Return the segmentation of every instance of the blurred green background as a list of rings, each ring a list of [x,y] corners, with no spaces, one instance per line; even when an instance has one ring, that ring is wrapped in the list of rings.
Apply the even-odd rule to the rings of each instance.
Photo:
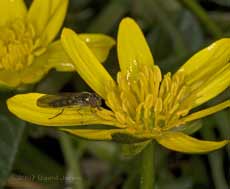
[[[38,127],[19,120],[6,111],[5,100],[19,91],[1,92],[0,137],[0,187],[9,188],[57,189],[65,188],[84,189],[138,189],[140,180],[139,169],[140,155],[129,157],[122,153],[119,145],[111,142],[92,142],[67,135],[50,128]],[[104,33],[116,38],[118,24],[123,17],[129,16],[135,19],[141,27],[147,39],[156,62],[165,74],[169,71],[174,72],[193,54],[200,49],[218,39],[230,36],[230,0],[202,0],[198,1],[192,0],[71,0],[64,26],[69,27],[80,33]],[[230,151],[229,146],[206,155],[189,155],[170,151],[157,145],[156,162],[156,183],[158,189],[230,189]],[[77,92],[90,90],[77,73],[59,73],[52,70],[43,80],[34,87],[37,92],[54,93],[60,91]],[[215,140],[230,139],[230,110],[225,110],[202,120],[202,129],[194,134],[197,138]],[[105,66],[114,77],[119,69],[117,61],[116,48],[113,48]],[[228,89],[203,107],[209,106],[230,97],[230,90]],[[32,2],[27,0],[28,5]]]

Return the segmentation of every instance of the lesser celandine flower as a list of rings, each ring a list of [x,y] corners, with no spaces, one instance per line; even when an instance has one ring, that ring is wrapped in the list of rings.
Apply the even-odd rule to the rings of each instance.
[[[80,37],[72,31],[68,29],[64,29],[61,39],[64,48],[74,63],[76,70],[94,91],[103,98],[108,108],[77,107],[67,108],[59,115],[53,118],[62,108],[42,108],[37,105],[37,100],[45,94],[32,93],[14,96],[8,100],[8,104],[9,110],[20,118],[36,124],[51,126],[59,126],[58,128],[84,138],[98,140],[112,140],[125,143],[135,143],[145,141],[155,140],[159,143],[167,148],[177,151],[188,153],[202,153],[217,149],[227,144],[226,140],[217,142],[211,141],[202,141],[189,136],[180,130],[180,127],[189,122],[196,120],[214,113],[230,106],[230,101],[228,100],[219,104],[203,110],[194,113],[190,113],[192,109],[206,102],[220,93],[228,87],[230,82],[230,66],[229,62],[230,54],[230,39],[222,39],[214,43],[197,53],[191,58],[174,74],[168,73],[162,77],[161,71],[154,61],[148,46],[140,29],[136,23],[131,18],[124,18],[119,26],[118,39],[118,55],[120,71],[117,75],[117,81],[114,81]],[[70,126],[64,128],[60,126]]]
[[[73,66],[69,60],[62,47],[60,41],[52,42],[60,29],[63,23],[65,17],[68,4],[68,0],[34,0],[28,11],[23,0],[1,0],[0,3],[0,85],[10,87],[18,87],[25,84],[33,83],[37,81],[52,68],[55,68],[60,71],[73,71]],[[112,39],[103,35],[89,35],[85,34],[81,35],[81,39],[85,40],[100,61],[103,61],[107,55],[109,50],[114,43]]]

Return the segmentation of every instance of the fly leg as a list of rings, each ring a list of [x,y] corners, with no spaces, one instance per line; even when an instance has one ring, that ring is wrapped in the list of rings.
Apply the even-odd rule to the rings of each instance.
[[[54,118],[59,116],[60,115],[64,112],[64,108],[62,108],[61,111],[52,117],[48,118],[49,119],[54,119]]]
[[[100,107],[92,107],[91,109],[90,107],[90,112],[94,114],[98,111],[101,111],[103,109]]]

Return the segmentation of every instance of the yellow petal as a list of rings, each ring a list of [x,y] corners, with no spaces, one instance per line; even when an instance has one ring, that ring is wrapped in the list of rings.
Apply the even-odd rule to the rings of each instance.
[[[75,71],[75,68],[70,58],[64,50],[59,40],[55,42],[50,44],[47,48],[46,52],[39,56],[34,57],[33,63],[29,66],[28,66],[18,74],[20,74],[20,83],[18,84],[28,84],[35,83],[42,79],[49,71],[50,69],[54,68],[59,71]]]
[[[41,40],[44,42],[42,43],[49,44],[54,39],[61,27],[65,18],[66,13],[68,5],[68,0],[54,0],[52,2],[52,9],[54,10],[50,12],[52,12],[50,16],[49,21],[46,26],[44,32],[42,33]],[[59,1],[59,3],[57,2]]]
[[[185,117],[180,120],[178,120],[182,123],[188,122],[202,118],[215,113],[224,109],[230,107],[230,100],[228,100],[224,102],[211,107],[197,112],[191,114]]]
[[[107,121],[99,117],[92,109],[93,108],[86,107],[64,108],[45,108],[37,106],[37,101],[40,97],[44,95],[39,93],[30,93],[26,94],[22,94],[14,96],[8,99],[7,102],[8,109],[14,114],[21,119],[35,124],[47,126],[73,126],[89,124],[95,124],[114,125],[114,123],[110,121]]]
[[[72,61],[68,55],[65,51],[61,43],[62,42],[58,40],[49,45],[46,53],[48,54],[48,64],[52,67],[59,71],[75,71],[75,68]],[[79,37],[86,42],[87,45],[90,49],[93,52],[100,62],[105,61],[108,55],[109,51],[115,43],[115,42],[112,38],[105,35],[99,34],[80,34]]]
[[[87,127],[86,126],[82,126],[81,129],[62,129],[60,130],[66,131],[72,134],[79,136],[83,138],[94,140],[111,140],[119,143],[130,144],[138,143],[152,139],[153,139],[153,136],[149,133],[150,134],[138,135],[134,135],[136,134],[134,130],[128,128],[124,128],[106,129],[87,129]]]
[[[35,28],[35,29],[37,36],[41,36],[40,35],[44,30],[47,24],[49,19],[50,19],[51,8],[52,0],[34,0],[31,5],[28,12],[28,19],[30,23],[32,23]]]
[[[68,0],[34,0],[29,10],[28,15],[28,19],[33,25],[35,27],[36,33],[39,37],[42,37],[42,41],[47,44],[54,39],[54,38],[58,32],[63,22],[65,16],[68,3]],[[41,13],[43,14],[38,14]]]
[[[208,79],[197,89],[197,93],[196,93],[198,97],[196,100],[196,105],[198,105],[202,104],[207,101],[213,98],[225,90],[230,84],[230,64],[228,64],[224,66],[220,70],[216,70],[216,73],[214,74]]]
[[[119,132],[122,132],[122,129],[117,129],[101,130],[95,130],[89,129],[85,130],[81,129],[83,130],[77,129],[62,129],[60,130],[65,131],[72,134],[86,139],[93,140],[112,140],[112,134]]]
[[[0,85],[2,85],[14,88],[19,87],[22,85],[26,84],[32,84],[39,81],[40,80],[47,74],[50,69],[54,68],[59,71],[74,71],[75,69],[71,60],[62,47],[60,41],[59,42],[49,45],[46,52],[40,56],[34,57],[32,64],[26,67],[22,70],[17,72],[9,71],[4,70],[0,71]]]
[[[230,55],[230,38],[226,38],[217,41],[211,44],[211,45],[204,49],[200,51],[190,58],[178,71],[181,71],[185,73],[187,81],[190,84],[195,83],[201,81],[201,79],[205,80],[205,77],[211,76],[213,74],[217,71],[221,69],[224,65],[228,64]]]
[[[58,41],[54,42],[49,45],[48,46],[46,52],[39,56],[35,56],[32,64],[26,67],[21,71],[20,72],[4,71],[0,71],[0,84],[5,86],[12,87],[17,87],[24,84],[31,84],[37,82],[43,78],[49,71],[50,69],[54,68],[58,71],[75,71],[75,68],[73,62],[66,52],[65,51],[59,39]],[[87,45],[91,46],[94,52],[98,52],[98,56],[104,59],[106,55],[101,56],[102,54],[103,48],[108,51],[112,44],[112,38],[101,35],[92,35],[94,36],[88,35],[83,35],[83,40],[84,38],[87,42],[87,36],[93,40],[88,41]],[[108,46],[104,43],[108,40]],[[98,41],[98,51],[96,44]]]
[[[94,54],[98,59],[100,62],[104,62],[106,59],[108,55],[110,50],[115,44],[115,43],[114,39],[108,36],[101,34],[80,34],[79,36],[82,40],[86,42],[87,45]]]
[[[196,87],[191,87],[191,92],[185,97],[183,102],[182,103],[181,107],[183,107],[183,103],[186,107],[186,104],[190,104],[190,107],[193,108],[198,106],[202,104],[215,97],[225,90],[230,84],[230,64],[226,64],[221,68],[218,69],[220,70],[216,70],[213,74],[206,78],[202,79],[201,80],[197,82]]]
[[[163,133],[161,137],[156,138],[156,139],[158,142],[159,143],[165,147],[172,150],[185,153],[204,153],[219,149],[220,148],[226,145],[228,142],[227,140],[219,141],[220,142],[208,141],[204,141],[196,139],[180,132],[165,132],[167,133]]]
[[[11,71],[1,70],[0,73],[0,85],[7,86],[5,87],[13,88],[19,85],[20,83],[20,78],[19,73]]]
[[[118,47],[117,45],[118,51],[118,57],[121,70],[122,71],[129,76],[134,76],[138,72],[138,68],[143,67],[141,66],[146,65],[153,66],[154,62],[151,52],[146,41],[142,32],[139,27],[133,19],[129,18],[126,18],[121,21],[119,28],[118,35]]]
[[[191,92],[184,99],[182,103],[181,107],[187,106],[187,104],[190,104],[190,109],[198,106],[213,98],[225,90],[229,86],[230,82],[230,76],[229,78],[230,70],[230,65],[229,61],[230,53],[230,38],[226,38],[217,41],[206,48],[202,50],[197,53],[190,59],[179,69],[177,73],[182,72],[185,76],[185,81],[187,85]]]
[[[107,94],[105,87],[107,83],[113,81],[112,77],[109,74],[105,69],[100,63],[96,57],[90,50],[84,42],[80,39],[76,33],[69,29],[64,29],[62,35],[61,39],[63,46],[65,50],[72,60],[76,69],[79,74],[95,92],[101,96],[101,97],[106,98]]]
[[[50,44],[47,49],[47,57],[48,64],[45,66],[49,66],[51,69],[52,67],[54,68],[58,71],[75,71],[75,68],[72,61],[68,55],[65,51],[62,45],[60,40],[59,40]]]
[[[18,18],[24,18],[26,14],[27,10],[23,0],[1,0],[0,3],[0,26],[2,26],[11,21]]]
[[[51,69],[51,65],[49,64],[48,63],[48,58],[47,53],[45,53],[40,56],[34,58],[33,63],[29,66],[26,67],[20,72],[19,73],[20,82],[19,85],[24,84],[31,84],[37,82],[42,79],[45,74],[47,74],[50,69]]]

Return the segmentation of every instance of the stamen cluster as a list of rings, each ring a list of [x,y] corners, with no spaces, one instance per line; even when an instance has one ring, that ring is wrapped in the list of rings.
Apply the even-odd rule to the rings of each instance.
[[[0,27],[0,69],[2,70],[13,71],[18,71],[32,64],[34,57],[39,55],[43,53],[45,50],[44,48],[40,48],[41,44],[39,39],[36,38],[36,33],[34,28],[33,25],[21,19],[17,19],[5,26]]]
[[[108,94],[106,101],[107,106],[111,109],[116,119],[120,124],[130,128],[130,127],[139,131],[148,132],[158,132],[169,129],[176,126],[178,120],[189,112],[190,108],[185,100],[189,93],[189,87],[185,83],[184,74],[180,72],[171,76],[171,73],[166,74],[162,80],[161,70],[156,66],[150,67],[145,65],[137,74],[131,78],[127,79],[127,73],[119,72],[117,76],[117,84],[110,83],[107,87]]]

